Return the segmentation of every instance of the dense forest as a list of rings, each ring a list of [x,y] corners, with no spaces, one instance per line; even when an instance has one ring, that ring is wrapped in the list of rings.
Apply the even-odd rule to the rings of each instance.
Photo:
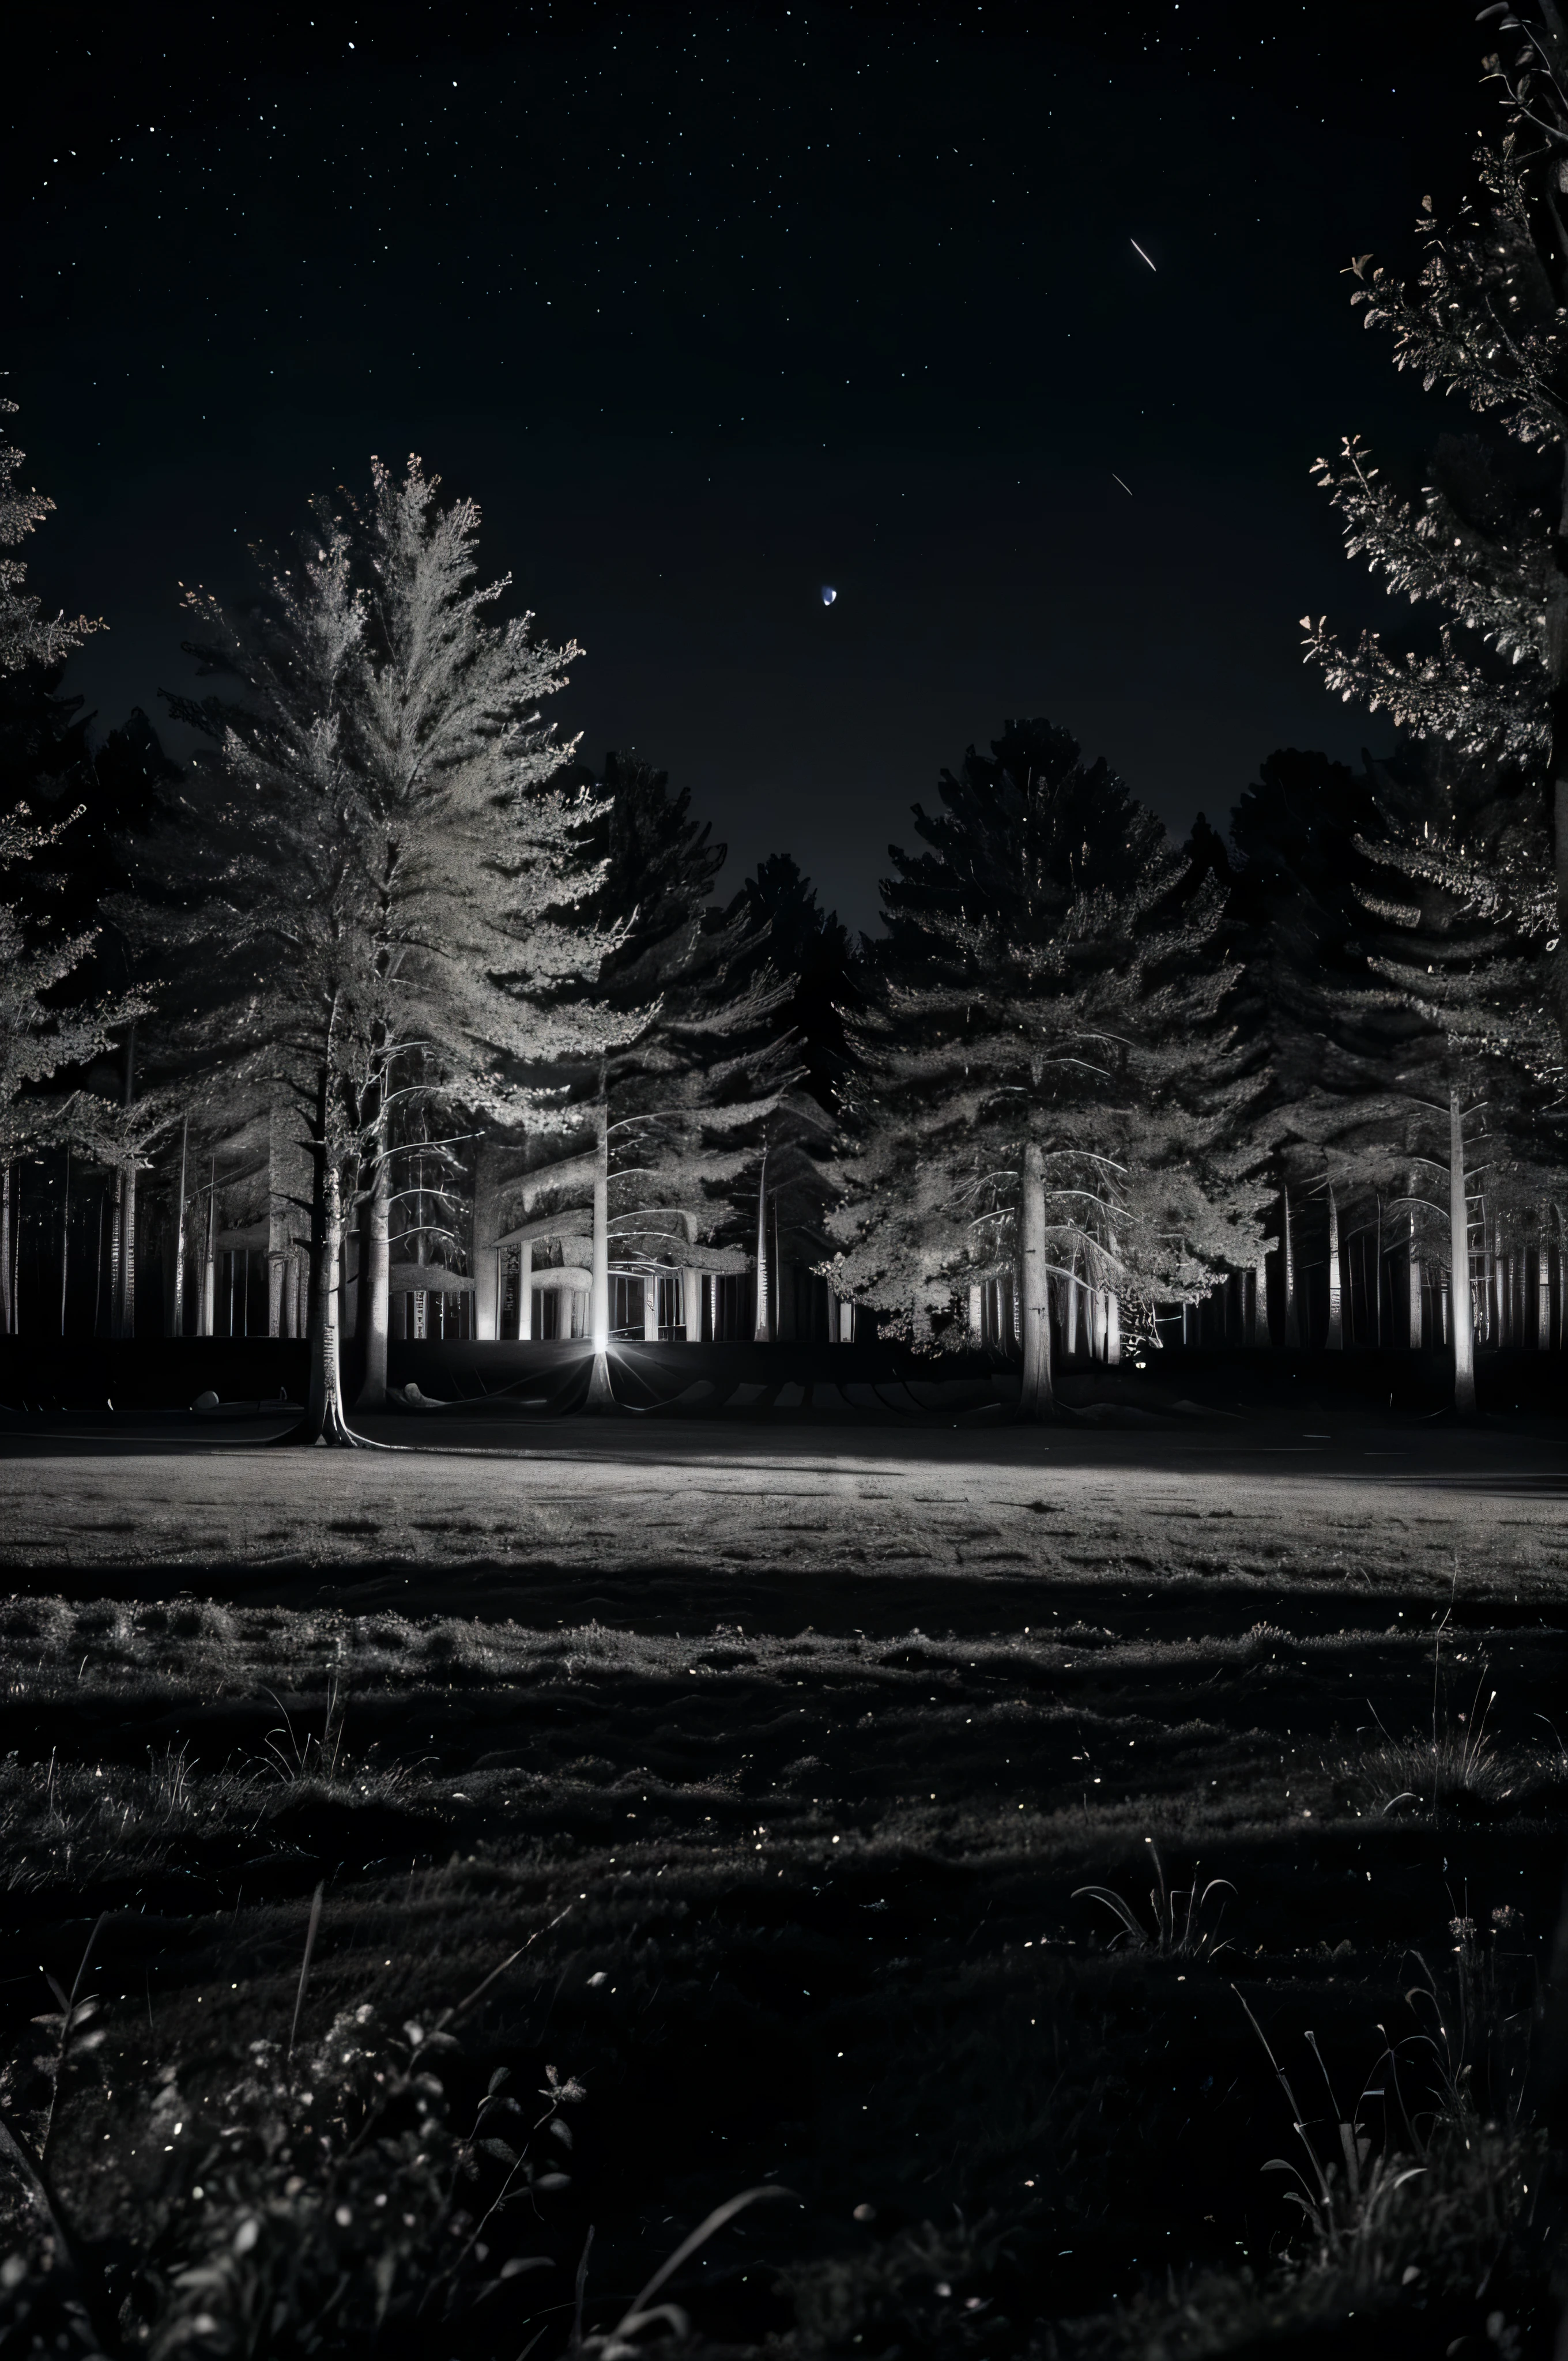
[[[943,772],[882,885],[883,931],[855,942],[784,851],[725,896],[724,851],[666,774],[626,750],[592,767],[546,717],[579,650],[549,644],[482,575],[477,506],[374,460],[363,496],[311,505],[295,544],[234,609],[189,594],[191,691],[165,697],[195,752],[174,761],[143,711],[103,735],[64,686],[68,658],[94,623],[42,617],[18,557],[0,565],[1,1323],[20,1337],[276,1334],[313,1341],[312,1432],[345,1437],[349,1406],[383,1398],[389,1338],[850,1339],[859,1321],[922,1352],[999,1352],[1021,1362],[1025,1412],[1049,1411],[1053,1367],[1186,1345],[1446,1347],[1461,1410],[1473,1406],[1475,1343],[1562,1347],[1568,1307],[1561,1107],[1568,962],[1568,544],[1556,196],[1533,190],[1513,135],[1484,159],[1480,198],[1446,233],[1426,207],[1413,278],[1357,267],[1354,300],[1427,384],[1468,397],[1475,427],[1442,436],[1407,497],[1354,439],[1318,473],[1343,518],[1347,547],[1437,623],[1348,649],[1309,618],[1306,648],[1332,688],[1394,719],[1398,751],[1355,769],[1294,748],[1268,754],[1220,833],[1201,817],[1182,845],[1054,719],[1020,718]],[[49,513],[0,450],[0,537],[15,550]],[[1530,93],[1498,65],[1518,124]]]
[[[500,617],[477,572],[477,510],[378,467],[363,512],[317,520],[237,617],[197,598],[189,654],[213,691],[169,700],[200,750],[177,764],[143,712],[99,740],[61,685],[64,628],[22,614],[0,687],[7,868],[2,1305],[18,1335],[277,1334],[316,1338],[324,1431],[385,1391],[387,1337],[850,1337],[857,1316],[926,1350],[1021,1355],[1035,1407],[1049,1405],[1051,1366],[1183,1343],[1455,1345],[1464,1379],[1467,1338],[1559,1345],[1565,1310],[1551,873],[1527,803],[1488,763],[1420,747],[1359,771],[1292,749],[1269,755],[1222,837],[1201,818],[1182,845],[1052,721],[1023,719],[940,777],[883,887],[883,932],[855,943],[785,853],[721,896],[723,851],[663,773],[626,753],[590,770],[542,717],[573,655]]]

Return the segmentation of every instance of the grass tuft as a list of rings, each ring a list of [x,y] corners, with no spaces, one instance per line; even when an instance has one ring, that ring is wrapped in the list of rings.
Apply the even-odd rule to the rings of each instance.
[[[1147,1839],[1157,1880],[1149,1894],[1149,1924],[1146,1926],[1124,1898],[1113,1889],[1095,1883],[1073,1889],[1073,1898],[1091,1898],[1111,1910],[1123,1930],[1112,1938],[1113,1945],[1167,1957],[1212,1959],[1226,1947],[1219,1932],[1224,1904],[1221,1900],[1212,1923],[1205,1923],[1204,1913],[1215,1894],[1234,1894],[1235,1888],[1227,1879],[1216,1878],[1200,1887],[1196,1863],[1190,1885],[1186,1889],[1168,1887],[1157,1848]]]

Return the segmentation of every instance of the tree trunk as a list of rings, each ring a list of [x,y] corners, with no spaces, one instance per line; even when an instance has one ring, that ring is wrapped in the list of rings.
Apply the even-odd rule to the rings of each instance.
[[[1282,1259],[1283,1300],[1283,1341],[1287,1350],[1299,1350],[1302,1342],[1299,1320],[1295,1282],[1290,1212],[1288,1188],[1281,1184],[1281,1230],[1280,1249]]]
[[[1331,1183],[1328,1190],[1329,1236],[1328,1241],[1328,1283],[1329,1289],[1327,1349],[1342,1351],[1344,1347],[1343,1304],[1343,1280],[1340,1232],[1336,1195]]]
[[[175,1229],[173,1296],[171,1311],[171,1334],[177,1337],[184,1334],[185,1261],[186,1250],[186,1209],[188,1180],[189,1116],[182,1123]]]
[[[1551,1334],[1550,1249],[1548,1208],[1543,1204],[1539,1208],[1537,1231],[1535,1348],[1541,1352],[1549,1347]]]
[[[982,1290],[978,1284],[968,1290],[968,1335],[970,1347],[979,1347],[983,1342]]]
[[[1408,1248],[1406,1259],[1406,1290],[1407,1342],[1408,1349],[1420,1350],[1423,1347],[1422,1296],[1420,1257],[1418,1252],[1414,1206],[1412,1202],[1408,1218]],[[1417,1174],[1412,1170],[1409,1180],[1409,1196],[1414,1199],[1417,1184]]]
[[[352,1447],[356,1441],[346,1423],[341,1394],[338,1283],[343,1231],[340,1176],[333,1160],[323,1152],[314,1269],[309,1396],[304,1427],[292,1439],[318,1444]]]
[[[658,1298],[659,1280],[655,1272],[644,1275],[643,1285],[643,1342],[657,1343],[659,1338]]]
[[[1050,1353],[1047,1237],[1043,1152],[1032,1142],[1025,1148],[1020,1219],[1019,1296],[1023,1328],[1023,1354],[1019,1416],[1028,1421],[1048,1421],[1054,1410]]]
[[[119,1334],[126,1338],[133,1338],[136,1331],[137,1210],[137,1180],[135,1160],[128,1160],[126,1168],[122,1203],[122,1225],[120,1264],[121,1307]]]
[[[499,1154],[489,1143],[479,1143],[475,1154],[470,1263],[474,1282],[474,1333],[477,1340],[494,1340],[499,1337],[501,1293],[500,1273],[501,1249],[491,1244],[499,1226],[499,1193],[497,1179]]]
[[[1108,1366],[1119,1365],[1122,1356],[1122,1343],[1119,1292],[1113,1290],[1107,1291],[1106,1314],[1105,1358]]]
[[[389,1159],[384,1152],[378,1158],[368,1195],[365,1269],[361,1279],[363,1349],[361,1379],[356,1398],[356,1408],[370,1410],[385,1407],[387,1397],[387,1373],[389,1319]]]
[[[692,1344],[701,1344],[703,1333],[703,1277],[700,1271],[688,1268],[682,1272],[682,1306],[685,1340]]]
[[[69,1230],[70,1208],[71,1148],[68,1140],[65,1150],[60,1258],[60,1333],[62,1340],[66,1333],[66,1317],[69,1269]]]
[[[121,1278],[122,1265],[124,1167],[117,1165],[114,1173],[110,1221],[110,1259],[107,1333],[112,1339],[116,1339],[122,1334],[123,1298]]]
[[[593,1194],[592,1287],[589,1301],[589,1322],[594,1358],[587,1398],[589,1409],[612,1409],[615,1405],[609,1379],[608,1356],[609,1334],[608,1095],[602,1085],[598,1106]]]
[[[519,1246],[518,1290],[518,1308],[519,1315],[518,1336],[520,1341],[532,1340],[533,1332],[532,1323],[532,1259],[533,1248],[532,1241],[526,1241]]]
[[[764,1141],[759,1175],[759,1192],[756,1247],[756,1277],[754,1326],[754,1341],[771,1341],[772,1333],[769,1314],[771,1286],[767,1230],[767,1147]]]
[[[1063,1317],[1062,1326],[1064,1361],[1071,1361],[1077,1357],[1079,1347],[1079,1330],[1080,1301],[1080,1291],[1078,1275],[1078,1248],[1075,1242],[1072,1249],[1069,1271],[1064,1281]]]
[[[1457,1086],[1450,1092],[1450,1168],[1451,1327],[1454,1366],[1454,1408],[1462,1417],[1474,1416],[1475,1406],[1471,1290],[1469,1278],[1469,1223],[1462,1108]]]
[[[0,1332],[8,1334],[15,1333],[12,1252],[13,1215],[13,1167],[7,1160],[0,1176]]]
[[[1260,1246],[1254,1265],[1252,1291],[1250,1344],[1255,1348],[1268,1348],[1271,1344],[1267,1302],[1267,1253]]]
[[[215,1272],[217,1213],[214,1157],[210,1161],[207,1215],[203,1246],[203,1281],[197,1332],[200,1336],[210,1338],[214,1333],[215,1311]]]
[[[1384,1260],[1382,1240],[1382,1204],[1380,1193],[1376,1201],[1376,1220],[1375,1242],[1374,1279],[1374,1336],[1376,1346],[1380,1348],[1382,1344],[1382,1282],[1384,1271]]]

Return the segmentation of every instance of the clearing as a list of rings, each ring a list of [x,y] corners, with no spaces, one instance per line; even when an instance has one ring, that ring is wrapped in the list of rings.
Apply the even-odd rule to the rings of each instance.
[[[711,2345],[808,2354],[1202,2351],[1384,2351],[1396,2312],[1402,2352],[1550,2347],[1548,2260],[1527,2191],[1541,2167],[1523,2084],[1563,1881],[1568,1680],[1568,1455],[1552,1438],[1335,1421],[1322,1429],[875,1433],[565,1423],[509,1444],[493,1426],[386,1422],[396,1453],[292,1453],[239,1421],[219,1441],[47,1423],[0,1444],[5,1917],[5,2115],[37,2154],[58,2080],[48,2168],[105,2289],[169,2345],[217,2354],[270,2224],[307,2209],[343,2285],[376,2268],[356,2206],[322,2198],[353,2115],[269,2065],[296,2167],[285,2180],[232,2119],[256,2040],[298,2038],[320,2084],[328,2028],[361,2008],[365,2057],[389,2058],[515,1950],[442,2069],[455,2107],[508,2068],[532,2114],[560,2114],[549,2070],[583,2086],[528,2195],[473,2228],[511,2167],[487,2149],[459,2244],[488,2277],[447,2291],[464,2356],[565,2348],[589,2225],[584,2323],[602,2332],[707,2210],[745,2188],[787,2187],[717,2231],[665,2289]],[[81,1989],[103,2002],[100,2047],[49,2029],[43,1965],[68,1990],[104,1912]],[[387,2351],[416,2350],[432,2322],[392,2303]],[[198,2328],[172,2266],[217,2270]],[[1275,2157],[1299,2166],[1320,2218],[1305,2224]],[[1368,2187],[1384,2151],[1423,2177]],[[1259,2031],[1302,2103],[1301,2137]],[[312,1895],[323,1907],[300,2002]]]

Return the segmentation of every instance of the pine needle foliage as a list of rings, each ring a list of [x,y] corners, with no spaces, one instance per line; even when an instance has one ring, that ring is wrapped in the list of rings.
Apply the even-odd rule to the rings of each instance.
[[[394,1104],[439,1091],[493,1112],[517,1105],[519,1061],[555,1054],[564,1030],[546,1000],[603,950],[551,916],[579,902],[595,882],[581,845],[584,802],[554,784],[562,756],[539,712],[574,652],[536,642],[529,616],[501,621],[492,610],[504,587],[476,582],[474,504],[436,505],[437,481],[413,458],[401,480],[376,462],[367,512],[317,501],[291,566],[263,565],[259,596],[236,617],[203,590],[187,598],[201,636],[188,644],[203,675],[225,680],[228,694],[170,703],[208,741],[139,860],[153,917],[139,922],[183,956],[184,999],[172,1009],[181,1054],[224,1093],[289,1106],[312,1168],[313,1369],[307,1437],[352,1442],[341,1399],[337,1280],[345,1226],[382,1170]]]
[[[1070,735],[1046,721],[1011,723],[988,759],[970,752],[959,777],[943,774],[941,814],[915,816],[929,853],[894,856],[901,875],[885,888],[891,943],[879,993],[854,1035],[863,1077],[851,1090],[833,1283],[937,1345],[964,1342],[954,1298],[978,1281],[1016,1272],[1024,1321],[1025,1411],[1050,1406],[1047,1281],[1075,1284],[1080,1261],[1094,1285],[1113,1289],[1136,1329],[1152,1335],[1156,1301],[1206,1292],[1219,1265],[1252,1258],[1255,1212],[1233,1133],[1248,1090],[1219,1013],[1227,979],[1216,946],[1225,895],[1212,877],[1187,892],[1184,856],[1102,763],[1086,767]]]
[[[1503,130],[1475,153],[1474,191],[1446,228],[1426,196],[1418,219],[1419,263],[1408,277],[1359,254],[1349,267],[1364,324],[1391,335],[1395,368],[1419,377],[1425,390],[1462,395],[1485,422],[1484,433],[1440,440],[1420,495],[1407,500],[1390,485],[1358,435],[1313,470],[1344,519],[1346,555],[1365,559],[1390,594],[1437,612],[1437,642],[1396,650],[1375,632],[1346,647],[1321,619],[1303,618],[1307,652],[1342,697],[1386,710],[1409,733],[1448,741],[1459,760],[1498,768],[1552,837],[1558,924],[1554,994],[1560,1021],[1568,1005],[1568,244],[1561,208],[1568,179],[1568,28],[1550,0],[1535,19],[1491,7],[1505,48],[1484,60],[1504,104]]]

